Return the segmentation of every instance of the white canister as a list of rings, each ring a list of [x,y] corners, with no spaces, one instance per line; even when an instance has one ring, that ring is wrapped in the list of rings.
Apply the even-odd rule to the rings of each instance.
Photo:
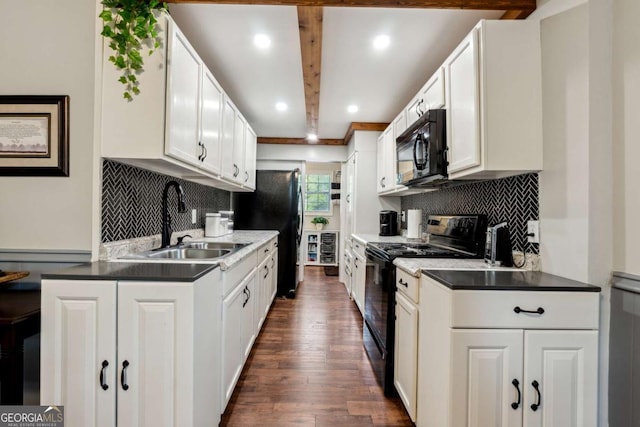
[[[205,230],[205,237],[215,237],[221,235],[220,231],[221,227],[221,214],[217,213],[206,213]]]
[[[407,212],[407,231],[406,238],[421,238],[422,230],[422,209],[409,209]]]

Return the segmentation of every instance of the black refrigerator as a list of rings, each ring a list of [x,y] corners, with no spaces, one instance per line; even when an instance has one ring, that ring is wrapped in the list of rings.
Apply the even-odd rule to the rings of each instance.
[[[303,223],[303,213],[300,181],[301,177],[299,168],[291,171],[265,170],[256,170],[256,188],[254,192],[248,193],[233,193],[232,206],[234,213],[234,230],[279,230],[278,243],[278,274],[277,295],[293,298],[298,284],[298,272],[297,263],[299,255],[298,249],[301,239]]]

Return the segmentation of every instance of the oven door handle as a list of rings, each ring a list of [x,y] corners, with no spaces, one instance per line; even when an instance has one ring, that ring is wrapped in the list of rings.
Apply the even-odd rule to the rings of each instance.
[[[421,131],[416,137],[413,148],[414,167],[420,171],[424,170],[427,162],[427,154],[428,144],[425,140]],[[424,144],[424,148],[423,152],[424,154],[424,158],[419,162],[417,157],[417,153],[418,143]],[[427,126],[430,127],[430,123],[428,123]]]

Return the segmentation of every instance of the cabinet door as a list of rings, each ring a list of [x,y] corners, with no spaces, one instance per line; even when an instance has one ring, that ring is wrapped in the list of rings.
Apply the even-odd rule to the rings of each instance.
[[[246,283],[243,281],[224,299],[222,310],[222,394],[223,401],[222,406],[223,411],[232,394],[236,383],[240,375],[244,363],[243,350],[243,342],[242,335],[239,331],[243,324],[244,308],[248,300],[248,295],[245,287]]]
[[[597,415],[598,331],[556,331],[548,330],[546,331],[525,331],[524,400],[524,427],[595,427],[597,423]],[[530,405],[539,404],[535,412]],[[535,380],[537,387],[533,387]]]
[[[224,100],[223,112],[222,133],[221,156],[221,172],[222,176],[233,181],[235,172],[234,165],[234,138],[236,127],[235,122],[237,114],[237,110],[235,106],[229,98],[225,95]]]
[[[209,172],[216,174],[220,174],[220,151],[222,135],[222,126],[223,90],[210,72],[206,69],[203,74],[201,113],[201,130],[198,155],[200,159],[202,168]]]
[[[393,132],[386,142],[389,146],[388,148],[389,166],[389,175],[393,188],[406,188],[398,183],[397,162],[396,140],[407,128],[407,124],[405,112],[403,111],[394,119],[393,126]]]
[[[354,222],[355,186],[355,169],[357,152],[350,157],[347,162],[345,184],[346,182],[346,194],[345,198],[346,206],[345,211],[346,215],[345,222],[345,228],[346,232],[345,238],[350,239],[354,229]]]
[[[199,122],[201,62],[197,54],[193,49],[186,38],[175,25],[171,25],[168,53],[166,111],[165,153],[170,156],[195,165],[199,164],[198,156],[199,148]]]
[[[445,72],[447,113],[447,134],[448,156],[449,164],[447,172],[451,173],[476,166],[481,163],[480,140],[479,101],[479,68],[478,45],[478,30],[474,29],[461,43],[444,63]]]
[[[256,312],[255,305],[259,303],[259,295],[257,291],[258,280],[257,277],[257,273],[255,270],[244,280],[247,291],[248,299],[243,309],[242,332],[243,355],[242,361],[245,361],[249,354],[256,337],[256,322],[257,324],[255,313]]]
[[[266,308],[266,314],[270,309],[271,305],[275,299],[277,291],[278,273],[278,252],[277,247],[273,253],[271,259],[271,264],[270,268],[271,272],[270,276],[271,280],[270,285],[270,296],[268,300],[268,305]]]
[[[193,425],[193,392],[194,388],[193,355],[193,285],[189,283],[147,282],[118,282],[118,373],[120,382],[117,384],[118,426],[159,427],[172,427]]]
[[[412,99],[404,110],[406,118],[407,127],[411,126],[414,123],[420,118],[423,112],[420,108],[422,107],[422,100],[420,92],[414,99]]]
[[[452,366],[451,413],[452,427],[484,426],[501,427],[515,427],[522,426],[522,414],[526,401],[522,400],[515,410],[511,405],[518,402],[518,393],[523,391],[523,330],[477,330],[453,329],[452,334]],[[518,390],[513,384],[513,380],[518,381]]]
[[[65,405],[65,424],[70,427],[115,426],[117,381],[116,377],[116,282],[108,281],[59,281],[43,280],[41,298],[41,371],[40,400],[43,405]],[[99,380],[102,369],[102,376],[106,391],[101,386]],[[108,364],[103,370],[104,361]]]
[[[233,153],[233,164],[234,172],[233,176],[235,181],[241,184],[244,183],[245,178],[244,173],[245,172],[244,167],[245,139],[247,123],[243,116],[238,112],[236,112]]]
[[[271,293],[271,274],[270,269],[271,261],[271,257],[267,257],[263,262],[258,269],[257,274],[259,275],[257,281],[255,300],[254,304],[255,312],[255,318],[256,326],[255,335],[258,335],[266,317],[266,308],[268,304],[267,301]]]
[[[366,262],[355,255],[353,263],[354,269],[352,273],[354,277],[354,282],[351,286],[356,290],[355,294],[354,299],[362,315],[364,315],[365,288]]]
[[[244,168],[245,172],[243,178],[243,185],[255,190],[256,168],[257,136],[251,127],[247,125],[245,139],[245,149]]]
[[[395,350],[394,375],[394,384],[403,403],[411,419],[415,422],[416,418],[417,380],[418,328],[418,311],[416,306],[400,293],[396,291]]]
[[[391,163],[393,160],[393,156],[390,157],[390,147],[393,140],[393,123],[380,136],[377,142],[377,192],[384,192],[392,190],[394,185],[394,181],[391,177]]]
[[[445,104],[445,87],[444,68],[440,67],[427,82],[421,90],[420,95],[421,100],[423,101],[422,108],[425,112],[431,109],[437,109],[444,108]]]

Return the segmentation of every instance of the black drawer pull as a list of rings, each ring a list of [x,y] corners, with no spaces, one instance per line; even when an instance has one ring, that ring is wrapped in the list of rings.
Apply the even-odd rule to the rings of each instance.
[[[399,284],[404,286],[407,287],[408,287],[408,282],[405,282],[401,279],[399,279]]]
[[[127,367],[131,364],[126,360],[124,360],[122,366],[121,379],[121,383],[122,389],[126,391],[127,390],[129,389],[129,385],[127,383],[126,375],[126,371]]]
[[[268,266],[265,265],[264,268],[266,271],[265,276],[264,274],[263,279],[267,279],[265,278],[267,277],[269,273],[269,269]]]
[[[545,310],[541,307],[539,307],[535,310],[534,311],[521,309],[519,306],[516,306],[513,311],[518,314],[521,313],[525,313],[536,314],[540,315],[544,314]]]
[[[512,384],[516,389],[517,391],[517,402],[515,402],[511,403],[511,405],[512,409],[517,410],[521,403],[521,393],[519,387],[519,382],[517,379],[513,379]]]
[[[242,307],[244,308],[248,302],[249,298],[248,291],[248,289],[245,285],[245,289],[244,287],[243,292],[246,298],[243,303]]]
[[[531,408],[533,411],[537,411],[541,404],[541,393],[539,388],[539,384],[535,379],[531,384],[536,392],[537,392],[537,403],[531,404]]]
[[[106,368],[107,368],[109,364],[107,360],[103,360],[101,367],[102,366],[100,373],[100,377],[99,377],[101,388],[104,390],[108,390],[109,386],[106,383],[104,377]]]

